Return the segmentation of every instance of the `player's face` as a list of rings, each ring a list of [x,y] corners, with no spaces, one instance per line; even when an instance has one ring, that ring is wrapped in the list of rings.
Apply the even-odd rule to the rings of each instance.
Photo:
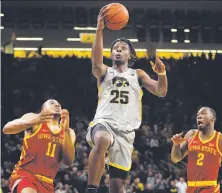
[[[61,113],[61,106],[59,102],[55,100],[51,99],[53,100],[49,100],[44,103],[44,105],[43,110],[50,113],[59,114]]]
[[[210,122],[215,120],[214,119],[214,118],[211,112],[208,108],[204,108],[204,107],[200,109],[197,114],[197,121],[198,129],[201,130],[202,130],[209,126]]]
[[[111,58],[118,64],[123,64],[127,62],[128,62],[128,61],[130,57],[130,49],[127,43],[126,43],[122,41],[118,41],[120,42],[116,42],[113,47],[112,54]]]

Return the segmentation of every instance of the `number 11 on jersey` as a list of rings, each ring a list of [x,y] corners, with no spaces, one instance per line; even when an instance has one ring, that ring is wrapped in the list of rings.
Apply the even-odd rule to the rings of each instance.
[[[55,157],[55,154],[56,144],[51,145],[53,144],[50,142],[49,141],[47,150],[46,155],[51,157]],[[51,146],[52,146],[52,147],[51,148]]]

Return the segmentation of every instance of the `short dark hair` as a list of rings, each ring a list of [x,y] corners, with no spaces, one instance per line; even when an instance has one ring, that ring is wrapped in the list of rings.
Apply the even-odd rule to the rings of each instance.
[[[207,107],[211,112],[213,115],[216,121],[216,119],[217,118],[215,110],[210,107]]]
[[[112,43],[111,48],[111,53],[113,49],[113,48],[116,43],[121,41],[124,42],[129,46],[130,50],[130,56],[131,56],[128,62],[129,67],[130,66],[133,66],[137,59],[136,52],[131,41],[125,38],[121,38],[117,39]]]
[[[215,110],[210,107],[206,106],[202,106],[204,107],[200,107],[198,110],[198,111],[202,108],[206,108],[210,110],[210,111],[213,115],[215,119],[216,122],[217,116]]]

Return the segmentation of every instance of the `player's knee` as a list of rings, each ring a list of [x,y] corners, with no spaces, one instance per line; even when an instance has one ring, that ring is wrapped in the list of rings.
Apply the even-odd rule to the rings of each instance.
[[[23,188],[20,193],[37,193],[37,191],[35,189],[27,187],[28,188]]]
[[[111,144],[111,136],[109,132],[107,131],[99,131],[95,134],[94,138],[94,142],[95,146],[94,149],[97,151],[102,152],[106,152],[106,151],[109,147]]]

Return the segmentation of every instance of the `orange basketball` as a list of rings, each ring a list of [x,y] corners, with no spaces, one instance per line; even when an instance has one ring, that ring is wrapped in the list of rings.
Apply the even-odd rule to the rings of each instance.
[[[123,28],[128,22],[129,18],[129,14],[127,9],[126,8],[126,7],[119,3],[115,3],[111,5],[109,10],[108,13],[108,14],[105,18],[105,23],[108,28],[112,30],[119,30]]]

